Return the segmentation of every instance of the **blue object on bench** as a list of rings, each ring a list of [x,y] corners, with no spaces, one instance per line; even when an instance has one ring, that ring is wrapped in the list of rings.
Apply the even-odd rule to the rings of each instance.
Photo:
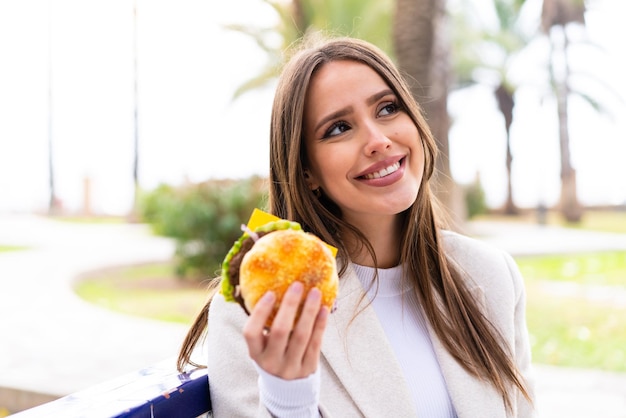
[[[211,410],[208,378],[206,369],[194,369],[182,374],[175,371],[174,362],[170,362],[144,369],[103,383],[11,416],[17,418],[43,417],[52,418],[151,418],[156,417],[179,418],[195,418],[210,414]]]

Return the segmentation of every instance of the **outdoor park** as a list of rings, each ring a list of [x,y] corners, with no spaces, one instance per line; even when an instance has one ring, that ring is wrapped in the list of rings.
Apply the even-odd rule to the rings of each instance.
[[[587,250],[583,243],[581,253],[532,254],[532,243],[528,253],[520,253],[515,258],[526,280],[528,296],[528,324],[533,340],[533,358],[536,363],[568,367],[593,368],[626,373],[626,284],[624,280],[626,269],[626,247],[618,247],[613,250],[601,247],[597,249],[590,243]],[[77,282],[75,290],[82,298],[100,306],[133,315],[147,316],[155,319],[190,324],[204,302],[206,281],[212,276],[206,272],[218,270],[224,248],[220,247],[215,253],[212,264],[204,265],[211,258],[185,257],[182,249],[204,236],[216,236],[221,233],[214,229],[210,231],[203,230],[199,225],[216,225],[217,219],[197,219],[203,215],[190,219],[192,227],[184,231],[177,231],[171,236],[187,236],[178,240],[178,262],[171,262],[107,269],[85,275]],[[626,211],[594,211],[587,214],[586,221],[577,226],[575,230],[613,233],[626,235]],[[515,222],[520,229],[537,227],[532,217],[522,216],[515,220],[489,215],[481,215],[469,222],[469,228],[479,228],[482,222],[501,223],[502,229]],[[211,208],[211,203],[204,202],[208,212],[232,212],[234,207]],[[547,227],[563,227],[558,220],[558,214],[552,213]],[[219,242],[234,242],[237,229],[222,237]],[[213,237],[204,246],[213,242]]]
[[[438,197],[450,214],[451,228],[510,251],[524,276],[533,361],[537,366],[539,405],[544,417],[626,417],[626,173],[619,161],[626,140],[624,86],[617,76],[626,64],[626,57],[610,55],[611,46],[595,43],[592,35],[617,5],[607,0],[363,1],[272,1],[257,1],[240,14],[210,11],[192,1],[184,7],[119,2],[105,10],[67,2],[42,2],[32,24],[47,28],[36,43],[42,73],[27,74],[22,89],[33,100],[0,99],[0,112],[11,116],[0,130],[0,285],[3,341],[0,345],[0,386],[41,394],[48,401],[175,355],[183,335],[205,300],[207,282],[219,273],[220,263],[254,207],[265,207],[267,117],[274,85],[284,51],[307,31],[321,30],[360,37],[381,46],[412,80],[442,152],[438,164]],[[110,25],[120,13],[125,42],[106,44],[106,36],[91,35],[102,55],[122,61],[123,89],[85,60],[73,66],[75,56],[62,48],[77,30],[96,31],[99,12]],[[202,25],[204,16],[233,42],[218,46],[236,69],[214,69],[212,61],[190,61],[182,54],[197,54],[213,41]],[[160,18],[169,12],[189,40],[161,34]],[[15,392],[0,390],[0,417],[16,412]],[[86,16],[82,25],[71,29],[61,16],[72,7]],[[26,16],[25,8],[1,6],[0,20]],[[38,295],[30,302],[21,302],[35,287],[58,297],[58,304]],[[139,329],[146,330],[132,353],[115,338],[132,339]],[[84,309],[84,321],[102,321],[98,331],[67,317]],[[33,314],[49,316],[50,323],[65,323],[67,329],[58,332],[46,321],[35,327]],[[156,77],[147,70],[177,59],[182,62]],[[97,105],[76,107],[88,94],[104,98]],[[19,60],[18,53],[0,41],[0,53]],[[95,58],[85,41],[72,40],[74,47]],[[82,84],[73,90],[70,65],[88,75],[73,75]],[[224,91],[197,77],[204,69]],[[39,337],[49,342],[48,354],[41,353]],[[91,353],[107,370],[89,365]],[[218,97],[221,110],[202,96]],[[0,71],[0,83],[17,74]],[[37,114],[19,115],[29,107],[32,102]],[[103,128],[85,140],[90,126]],[[251,115],[249,127],[239,121],[243,115]],[[105,90],[125,93],[114,100]],[[104,86],[87,88],[98,77]],[[99,340],[100,351],[86,341]],[[111,52],[122,44],[123,54]]]

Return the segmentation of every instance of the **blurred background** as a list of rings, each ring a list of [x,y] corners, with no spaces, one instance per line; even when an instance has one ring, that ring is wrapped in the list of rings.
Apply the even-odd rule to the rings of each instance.
[[[282,19],[274,8],[289,9],[290,1],[233,0],[216,6],[204,1],[138,1],[4,0],[0,2],[0,190],[0,210],[47,212],[50,201],[50,178],[52,173],[55,203],[64,213],[127,214],[133,206],[135,157],[137,161],[137,179],[141,189],[150,190],[162,183],[175,185],[215,178],[243,178],[254,174],[265,176],[268,169],[267,141],[269,112],[274,81],[249,85],[245,93],[233,96],[244,84],[279,63],[276,52],[297,38],[296,22]],[[567,94],[567,160],[576,173],[576,189],[580,205],[623,205],[626,200],[626,166],[621,161],[626,152],[626,80],[626,55],[622,43],[626,30],[619,20],[626,5],[620,0],[568,1],[583,8],[584,20],[576,19],[563,31],[562,26],[542,27],[543,0],[448,0],[447,14],[437,26],[440,68],[432,77],[444,78],[450,122],[446,140],[449,144],[449,171],[458,184],[471,184],[479,177],[489,208],[502,208],[507,200],[507,130],[495,93],[500,85],[514,102],[508,140],[511,157],[510,173],[513,202],[523,208],[558,204],[561,192],[558,94]],[[299,25],[362,37],[375,42],[400,61],[393,41],[395,1],[302,1],[317,6]],[[443,94],[424,89],[418,93],[433,122],[441,119],[427,103]],[[409,21],[409,29],[420,26]],[[545,1],[558,5],[569,2]]]
[[[285,50],[306,33],[316,31],[366,38],[386,51],[406,75],[440,145],[436,194],[451,214],[454,228],[512,252],[525,278],[528,292],[528,321],[543,416],[626,417],[626,163],[626,49],[625,1],[619,0],[237,0],[216,3],[198,0],[0,0],[0,389],[0,416],[63,396],[174,355],[185,332],[206,299],[206,281],[215,275],[225,254],[254,207],[263,207],[269,162],[269,119],[275,84]],[[16,403],[16,393],[31,393],[29,402]]]

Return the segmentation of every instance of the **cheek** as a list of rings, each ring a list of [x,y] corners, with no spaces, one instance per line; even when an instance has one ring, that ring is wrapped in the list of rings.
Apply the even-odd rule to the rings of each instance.
[[[310,166],[314,179],[322,188],[327,189],[326,185],[328,184],[328,180],[334,177],[334,171],[337,165],[333,153],[325,152],[321,150],[312,151],[310,154]]]
[[[322,158],[319,162],[317,170],[317,175],[319,180],[323,187],[327,190],[337,184],[341,177],[341,167],[340,162],[333,155],[329,155]]]
[[[351,188],[350,182],[347,179],[350,167],[350,163],[347,155],[336,152],[330,152],[320,155],[316,169],[316,178],[318,179],[320,187],[324,190],[325,195],[332,201],[341,206],[340,202],[343,200]]]

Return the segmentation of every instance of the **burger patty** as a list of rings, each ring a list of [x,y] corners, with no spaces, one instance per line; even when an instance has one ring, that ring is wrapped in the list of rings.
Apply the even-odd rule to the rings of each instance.
[[[240,266],[245,255],[255,244],[255,239],[249,236],[245,239],[242,242],[240,250],[231,258],[228,270],[228,275],[229,281],[235,290],[233,297],[237,303],[238,303],[242,306],[246,313],[250,314],[246,307],[243,299],[239,290],[239,283],[240,281],[239,276]],[[257,238],[258,239],[267,234],[274,231],[270,231],[268,232],[256,232]]]

